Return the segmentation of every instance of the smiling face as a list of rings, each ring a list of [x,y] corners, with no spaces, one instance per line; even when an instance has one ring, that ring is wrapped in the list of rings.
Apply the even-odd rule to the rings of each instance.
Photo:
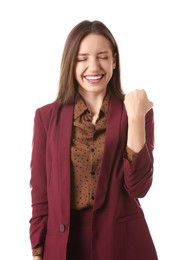
[[[75,70],[75,76],[78,83],[78,90],[81,94],[85,94],[87,92],[95,93],[97,94],[106,92],[107,86],[112,76],[116,63],[115,55],[113,55],[111,47],[109,41],[103,36],[95,33],[91,33],[84,38],[81,42],[78,53],[77,58]]]

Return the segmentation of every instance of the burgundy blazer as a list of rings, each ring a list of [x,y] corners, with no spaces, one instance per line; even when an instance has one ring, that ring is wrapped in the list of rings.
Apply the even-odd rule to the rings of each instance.
[[[123,102],[112,95],[110,103],[106,133],[105,146],[93,210],[93,221],[92,230],[93,234],[92,243],[92,260],[157,260],[157,254],[140,204],[138,199],[146,195],[152,183],[153,171],[154,126],[153,112],[152,108],[146,115],[146,143],[143,148],[138,154],[131,164],[125,157],[125,153],[127,140],[127,115]],[[73,109],[75,105],[69,105],[61,107],[57,102],[53,102],[36,110],[34,124],[33,144],[31,164],[31,178],[30,182],[32,197],[32,216],[30,220],[30,237],[32,248],[39,244],[44,245],[44,260],[66,260],[67,247],[70,225],[70,147],[72,131]]]

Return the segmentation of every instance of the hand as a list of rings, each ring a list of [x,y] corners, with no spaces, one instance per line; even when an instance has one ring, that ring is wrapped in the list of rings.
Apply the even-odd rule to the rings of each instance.
[[[141,116],[145,116],[148,111],[153,107],[153,104],[147,97],[146,91],[143,89],[137,89],[125,95],[125,99],[124,101],[125,107],[127,111],[127,114],[129,118],[136,118]]]

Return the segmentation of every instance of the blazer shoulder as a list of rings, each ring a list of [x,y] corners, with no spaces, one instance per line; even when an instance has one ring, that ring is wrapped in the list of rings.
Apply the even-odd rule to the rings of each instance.
[[[38,119],[40,122],[40,119],[46,128],[47,128],[50,122],[51,122],[53,118],[57,118],[58,112],[60,109],[61,105],[56,101],[55,101],[51,103],[49,103],[47,104],[37,108],[35,112],[35,118],[36,122]]]
[[[50,114],[57,113],[58,109],[60,108],[60,104],[56,101],[54,101],[54,102],[46,104],[42,106],[37,108],[36,111],[36,113],[40,113],[40,115],[44,118],[49,116]]]

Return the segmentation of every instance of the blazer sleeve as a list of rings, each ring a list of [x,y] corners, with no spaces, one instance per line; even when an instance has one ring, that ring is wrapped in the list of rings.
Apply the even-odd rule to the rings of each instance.
[[[47,223],[48,211],[47,189],[46,166],[46,140],[47,138],[46,127],[45,127],[41,116],[40,109],[37,109],[35,113],[34,122],[33,134],[32,147],[32,151],[30,167],[31,169],[31,177],[30,182],[31,192],[32,214],[30,221],[30,238],[32,249],[39,245],[43,246],[45,240]]]
[[[134,198],[140,198],[145,196],[151,186],[153,177],[153,165],[154,161],[153,157],[154,143],[154,118],[153,109],[151,109],[146,115],[145,121],[146,135],[146,142],[144,146],[140,152],[136,154],[136,155],[132,162],[130,162],[125,156],[123,165],[124,177],[124,184],[125,188],[130,196]]]

